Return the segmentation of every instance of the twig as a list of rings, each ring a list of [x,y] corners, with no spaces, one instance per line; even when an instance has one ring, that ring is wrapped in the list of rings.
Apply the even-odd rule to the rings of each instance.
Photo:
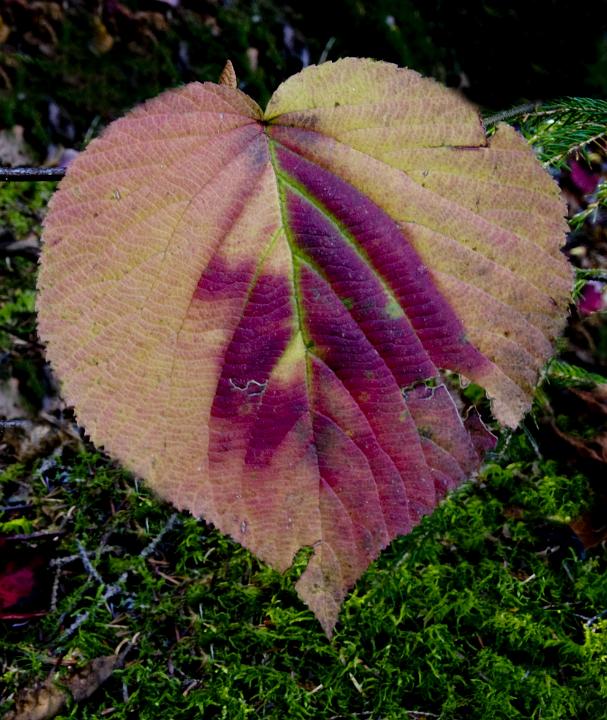
[[[63,178],[66,171],[66,167],[53,167],[49,168],[39,167],[22,167],[10,168],[2,167],[0,170],[0,182],[11,181],[30,181],[59,180]]]
[[[79,542],[78,544],[79,550],[78,554],[51,559],[50,563],[51,567],[56,567],[51,594],[50,607],[53,612],[57,609],[57,598],[59,589],[60,573],[63,566],[77,560],[82,560],[82,552],[86,555],[87,561],[90,565],[89,557],[97,554],[94,552],[86,552]],[[110,547],[102,547],[100,551],[101,553],[110,552],[115,548]]]
[[[66,534],[66,531],[58,529],[54,531],[37,531],[29,533],[20,533],[2,537],[2,540],[8,542],[20,542],[45,538],[55,538]]]
[[[598,621],[607,616],[607,610],[604,610],[604,611],[588,619],[585,623],[586,627],[590,627]]]
[[[77,545],[80,557],[82,561],[84,567],[88,574],[95,578],[99,584],[105,584],[103,580],[97,571],[92,564],[89,559],[88,554],[83,546],[80,541],[77,541]]]
[[[318,64],[322,64],[327,61],[328,56],[333,46],[336,41],[336,37],[332,35],[327,42],[321,54],[319,59]]]
[[[170,531],[179,519],[178,513],[173,513],[168,520],[165,526],[151,543],[142,550],[140,554],[141,558],[146,558],[155,551],[157,546],[165,534]]]
[[[105,587],[103,594],[99,599],[96,605],[98,607],[122,591],[122,586],[127,580],[130,570],[124,571],[113,585],[106,585],[95,570],[93,568],[93,576],[100,579],[102,587]],[[168,520],[164,527],[156,537],[139,553],[139,557],[146,558],[154,552],[164,535],[173,528],[179,518],[178,513],[174,513]],[[66,640],[74,634],[82,624],[86,622],[90,616],[91,608],[77,616],[72,623],[62,634],[59,639],[60,643]],[[88,573],[91,566],[87,552],[79,545],[80,556]]]
[[[35,507],[34,503],[25,503],[21,504],[7,505],[0,506],[0,513],[4,513],[18,511],[24,512],[23,511],[31,509]]]
[[[504,111],[494,114],[484,118],[483,122],[485,126],[492,125],[503,120],[536,111],[541,105],[541,103],[538,102],[534,103],[529,103]]]

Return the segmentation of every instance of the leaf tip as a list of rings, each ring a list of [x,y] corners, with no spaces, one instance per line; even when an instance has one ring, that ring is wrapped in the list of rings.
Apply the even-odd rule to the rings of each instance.
[[[312,612],[320,624],[328,639],[331,639],[347,589],[339,579],[342,575],[338,572],[338,561],[328,544],[322,541],[314,544],[314,552],[305,570],[297,582],[295,588],[298,594]]]
[[[237,78],[232,62],[228,59],[219,77],[219,84],[224,85],[233,89],[237,89]]]

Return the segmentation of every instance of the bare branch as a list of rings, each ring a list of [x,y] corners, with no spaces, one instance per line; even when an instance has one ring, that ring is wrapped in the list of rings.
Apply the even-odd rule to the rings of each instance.
[[[58,180],[62,179],[66,171],[66,167],[51,167],[47,168],[41,167],[18,167],[14,168],[0,167],[0,182],[11,181],[31,181]]]

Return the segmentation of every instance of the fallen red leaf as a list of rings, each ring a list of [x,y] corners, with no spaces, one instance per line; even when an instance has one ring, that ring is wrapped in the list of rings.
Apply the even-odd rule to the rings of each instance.
[[[0,609],[10,608],[15,605],[22,599],[30,595],[35,585],[33,568],[29,567],[16,568],[15,563],[9,562],[5,570],[0,576]]]
[[[45,614],[46,597],[45,584],[42,580],[40,570],[47,564],[44,557],[37,548],[36,550],[17,555],[17,559],[5,560],[0,558],[0,620],[17,620],[38,617]],[[3,556],[7,554],[7,544],[4,539],[0,539],[0,550]]]

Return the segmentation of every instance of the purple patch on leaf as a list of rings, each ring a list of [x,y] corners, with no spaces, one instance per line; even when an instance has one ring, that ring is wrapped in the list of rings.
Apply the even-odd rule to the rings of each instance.
[[[228,267],[224,259],[215,254],[203,272],[193,296],[198,299],[211,301],[225,299],[242,297],[247,291],[255,271],[255,266],[254,262],[243,263],[235,268]]]
[[[252,426],[245,457],[245,464],[251,467],[263,467],[269,465],[275,452],[298,422],[303,418],[302,431],[309,434],[309,422],[307,418],[309,411],[309,405],[306,391],[305,378],[293,382],[289,385],[270,381],[258,405],[255,422]]]
[[[451,306],[432,282],[430,273],[395,221],[367,197],[339,177],[277,142],[276,155],[284,176],[284,182],[299,186],[312,203],[318,206],[322,214],[331,218],[343,231],[374,274],[388,287],[416,333],[429,356],[436,366],[469,375],[488,364],[487,359],[467,341],[464,328]],[[295,138],[304,131],[281,127],[281,137],[287,133]]]
[[[212,409],[210,427],[213,432],[215,420],[229,420],[235,430],[232,435],[223,430],[214,437],[213,450],[227,452],[237,449],[244,451],[241,434],[242,426],[252,427],[257,421],[266,393],[269,397],[265,404],[277,402],[269,385],[271,372],[284,352],[292,334],[293,310],[290,285],[287,278],[261,275],[257,280],[251,291],[242,316],[224,356],[224,361]],[[263,434],[269,433],[280,436],[271,441],[277,443],[284,434],[283,427],[284,417],[280,413],[274,417],[277,421],[272,429],[268,430],[265,421]]]
[[[344,236],[337,225],[320,208],[292,190],[287,190],[286,194],[289,222],[293,239],[304,261],[310,263],[332,288],[366,337],[383,359],[394,375],[397,384],[405,386],[415,381],[436,375],[437,370],[395,298],[381,281],[373,269]]]
[[[410,416],[400,388],[393,374],[331,287],[317,272],[303,264],[300,269],[300,288],[307,330],[314,348],[314,352],[336,376],[360,409],[380,446],[394,464],[406,489],[410,517],[414,523],[435,505],[434,485],[428,469],[415,425]]]

